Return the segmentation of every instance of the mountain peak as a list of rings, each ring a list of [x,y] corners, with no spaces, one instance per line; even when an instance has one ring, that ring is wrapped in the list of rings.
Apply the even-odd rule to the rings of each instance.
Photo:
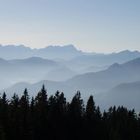
[[[120,64],[116,63],[112,64],[109,68],[111,68],[109,69],[116,68],[120,67]]]
[[[132,54],[136,53],[134,54],[139,54],[140,52],[136,50],[134,51],[126,50],[122,50],[124,51],[119,52],[119,54],[127,54],[134,53]]]
[[[137,58],[132,60],[131,60],[125,63],[125,65],[129,65],[138,66],[140,65],[140,57]]]
[[[0,47],[4,49],[26,49],[31,50],[31,48],[21,44],[22,45],[1,45],[0,43]]]
[[[70,45],[59,46],[55,45],[57,46],[51,45],[46,47],[46,49],[52,51],[50,50],[54,51],[52,50],[60,51],[58,50],[63,51],[61,50],[68,51],[78,51],[76,47],[74,45],[70,44]]]

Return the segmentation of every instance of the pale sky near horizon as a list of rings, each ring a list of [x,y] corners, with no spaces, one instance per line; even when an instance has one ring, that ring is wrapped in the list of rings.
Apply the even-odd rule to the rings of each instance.
[[[0,44],[13,44],[17,45],[22,44],[34,48],[41,48],[50,45],[62,45],[73,44],[79,49],[85,51],[104,52],[108,52],[119,51],[127,49],[132,50],[140,50],[140,0],[0,0]]]

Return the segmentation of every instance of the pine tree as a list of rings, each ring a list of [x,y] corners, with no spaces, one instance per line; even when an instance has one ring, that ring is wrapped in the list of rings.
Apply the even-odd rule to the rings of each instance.
[[[10,99],[9,109],[10,127],[9,126],[10,131],[9,138],[10,139],[18,140],[18,137],[20,137],[19,132],[20,134],[19,128],[20,130],[20,112],[19,103],[19,99],[18,94],[17,96],[14,92],[14,94],[11,100]]]
[[[27,139],[28,139],[29,135],[29,97],[27,89],[25,89],[24,92],[19,101],[20,113],[20,124],[21,122],[20,127],[20,135],[21,139],[24,139],[22,140]]]
[[[1,129],[3,129],[2,132],[4,134],[3,137],[5,134],[5,139],[9,138],[8,137],[7,132],[8,134],[9,128],[8,130],[9,126],[9,117],[8,106],[8,102],[5,91],[2,95],[2,97],[0,99],[0,119]]]
[[[66,101],[64,94],[58,91],[53,95],[48,98],[46,89],[43,84],[42,88],[38,94],[30,100],[27,89],[26,88],[23,94],[19,99],[18,95],[14,94],[10,101],[8,100],[4,92],[0,98],[0,140],[12,140],[10,139],[19,140],[46,140],[44,139],[51,140],[60,140],[58,139],[65,140],[78,139],[83,140],[87,139],[102,140],[139,140],[140,138],[139,131],[140,133],[140,117],[136,114],[134,109],[130,110],[122,106],[116,107],[110,107],[108,111],[101,112],[99,106],[96,107],[94,101],[93,96],[90,96],[87,102],[86,109],[85,111],[84,104],[79,91],[75,95],[70,103]]]
[[[76,95],[73,98],[70,104],[69,103],[68,112],[68,125],[70,130],[68,131],[72,133],[73,133],[72,137],[69,138],[71,139],[81,139],[82,137],[82,135],[81,135],[83,131],[83,122],[84,110],[84,106],[82,98],[81,100],[81,95],[80,91],[77,91]]]
[[[70,115],[76,119],[77,117],[78,119],[81,118],[84,112],[84,106],[82,98],[81,100],[81,95],[80,91],[77,91],[76,95],[74,96],[71,102],[69,107],[69,111]]]
[[[35,136],[37,139],[41,139],[45,138],[48,127],[47,129],[47,123],[48,123],[47,119],[48,115],[47,117],[48,111],[48,105],[47,92],[44,85],[43,85],[41,90],[37,95],[35,99],[35,116],[37,123],[36,121],[35,132]]]
[[[90,96],[87,102],[86,111],[86,115],[87,119],[91,120],[95,118],[96,110],[95,101],[94,103],[93,96]]]

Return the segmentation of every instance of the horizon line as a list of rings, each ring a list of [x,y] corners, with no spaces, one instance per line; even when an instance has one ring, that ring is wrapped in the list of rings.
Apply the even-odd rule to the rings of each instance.
[[[84,53],[88,53],[101,54],[109,54],[118,53],[126,51],[133,52],[140,52],[140,50],[133,49],[135,50],[131,49],[126,49],[118,50],[114,51],[116,50],[107,52],[92,51],[84,51],[84,50],[77,47],[76,45],[72,44],[58,45],[59,44],[55,45],[54,44],[52,45],[53,44],[47,45],[44,47],[33,47],[23,44],[13,44],[7,43],[9,44],[0,43],[0,47],[21,47],[28,48],[32,50],[37,50],[44,49],[48,47],[63,47],[61,48],[65,47],[72,46],[78,51],[80,51]]]

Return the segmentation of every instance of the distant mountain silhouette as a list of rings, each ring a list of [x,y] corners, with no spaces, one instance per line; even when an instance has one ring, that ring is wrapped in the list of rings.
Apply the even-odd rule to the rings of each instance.
[[[86,55],[83,55],[76,57],[71,60],[70,60],[69,64],[70,63],[76,62],[74,64],[76,63],[80,65],[80,64],[83,65],[83,64],[88,65],[90,64],[90,67],[92,63],[92,66],[103,66],[110,65],[114,63],[124,63],[124,62],[132,60],[136,58],[140,57],[140,52],[136,51],[133,51],[125,50],[117,53],[103,54],[94,53],[89,55],[90,54]]]
[[[21,59],[8,60],[6,60],[12,64],[28,65],[34,65],[32,64],[37,65],[44,65],[44,66],[48,65],[53,66],[53,65],[57,65],[57,63],[55,61],[47,59],[45,59],[38,57],[29,57],[31,58]]]
[[[50,92],[55,92],[56,89],[63,91],[69,96],[70,93],[75,93],[77,89],[78,90],[79,90],[83,93],[83,97],[87,98],[86,97],[91,94],[95,94],[108,91],[114,87],[122,83],[140,81],[140,73],[139,75],[140,67],[140,58],[138,58],[122,64],[118,64],[116,63],[112,65],[107,69],[99,72],[92,72],[76,76],[68,80],[60,82],[46,81],[42,81],[38,83],[29,85],[29,89],[32,89],[33,93],[35,93],[37,87],[39,88],[43,82],[47,83],[46,84],[47,89],[48,88]],[[18,91],[22,90],[17,86],[16,85],[14,90],[10,90],[13,88],[6,89],[7,92],[10,93],[9,91],[13,91],[12,92],[19,90]]]
[[[59,80],[60,81],[68,79],[76,75],[76,73],[68,68],[64,65],[58,62],[52,61],[54,60],[45,59],[38,57],[30,57],[32,58],[20,59],[8,60],[0,59],[0,74],[1,80],[0,89],[8,87],[15,83],[24,81],[27,82],[35,82],[45,79],[57,81]]]
[[[68,60],[70,59],[78,56],[84,54],[83,52],[76,49],[73,45],[59,46],[49,46],[44,48],[38,49],[32,49],[23,45],[16,46],[14,45],[8,45],[4,46],[0,45],[0,57],[6,59],[24,59],[30,57],[40,57],[50,59],[54,59],[59,58]]]
[[[25,82],[20,82],[16,84],[15,84],[12,86],[3,90],[0,91],[3,92],[5,91],[7,93],[8,97],[10,97],[14,94],[12,93],[18,93],[20,95],[19,93],[23,94],[21,93],[23,92],[25,88],[27,88],[31,96],[34,96],[36,92],[38,92],[40,88],[41,86],[42,88],[42,84],[43,86],[44,84],[47,89],[48,95],[52,95],[53,94],[58,90],[62,92],[66,91],[65,92],[66,94],[66,98],[67,96],[69,100],[72,96],[72,92],[74,96],[75,92],[76,94],[76,89],[74,93],[74,91],[73,86],[72,88],[69,84],[68,86],[67,83],[63,82],[59,82],[44,80],[41,81],[33,84],[32,84]]]
[[[77,49],[76,48],[74,45],[56,46],[49,46],[44,48],[36,49],[32,49],[23,45],[17,45],[19,46],[13,45],[0,45],[0,57],[4,59],[23,59],[31,57],[40,57],[48,59],[66,60],[70,60],[65,63],[69,64],[75,62],[74,64],[82,65],[84,64],[90,66],[103,66],[110,65],[116,62],[121,63],[140,57],[140,52],[136,51],[132,51],[126,50],[116,53],[105,54],[99,53],[91,53],[83,52]]]
[[[58,63],[63,65],[63,69],[62,67],[57,69],[58,70],[62,70],[62,73],[66,74],[64,78],[62,75],[62,79],[61,78],[61,74],[59,78],[59,73],[60,72],[56,73],[56,78],[50,78],[51,75],[46,76],[47,80],[62,80],[60,81],[65,80],[74,76],[77,74],[81,74],[89,72],[97,72],[103,70],[104,70],[114,63],[123,63],[130,60],[140,57],[140,52],[136,51],[132,51],[126,50],[116,53],[105,54],[99,53],[89,53],[83,52],[77,49],[74,45],[56,46],[49,46],[44,48],[36,49],[32,49],[23,45],[16,46],[14,45],[8,45],[4,46],[0,45],[0,58],[11,60],[11,58],[13,63],[20,63],[20,66],[24,68],[24,64],[27,65],[27,63],[33,65],[33,63],[39,64],[40,62],[39,58],[52,60]],[[43,60],[42,59],[41,61],[42,67],[47,62],[43,62]],[[55,70],[50,73],[58,72]],[[25,59],[21,61],[21,59]],[[50,64],[52,64],[51,61]],[[12,60],[15,59],[17,60]]]
[[[73,77],[77,75],[77,74],[79,74],[65,66],[61,66],[59,67],[54,69],[48,72],[44,78],[48,80],[61,81],[65,81],[65,80]]]
[[[140,67],[140,58],[138,58],[133,60],[132,60],[128,62],[122,64],[118,64],[116,63],[112,65],[107,69],[102,71],[96,72],[95,73],[93,72],[80,75],[76,76],[73,78],[67,81],[70,85],[75,86],[76,86],[77,89],[83,89],[84,86],[85,90],[90,90],[90,89],[96,92],[107,90],[114,87],[115,86],[121,83],[128,82],[132,82],[140,80],[140,73],[139,75]]]
[[[135,108],[138,112],[140,109],[140,101],[139,103],[140,95],[140,81],[135,81],[137,82],[124,83],[120,84],[117,86],[113,88],[107,92],[102,93],[98,95],[97,94],[97,98],[96,96],[98,103],[103,107],[101,108],[106,108],[110,106],[111,105],[115,105],[117,106],[122,105],[132,109]]]
[[[25,58],[30,57],[33,55],[32,50],[32,49],[23,45],[17,45],[19,46],[13,45],[0,45],[0,57],[4,59],[21,59]]]

